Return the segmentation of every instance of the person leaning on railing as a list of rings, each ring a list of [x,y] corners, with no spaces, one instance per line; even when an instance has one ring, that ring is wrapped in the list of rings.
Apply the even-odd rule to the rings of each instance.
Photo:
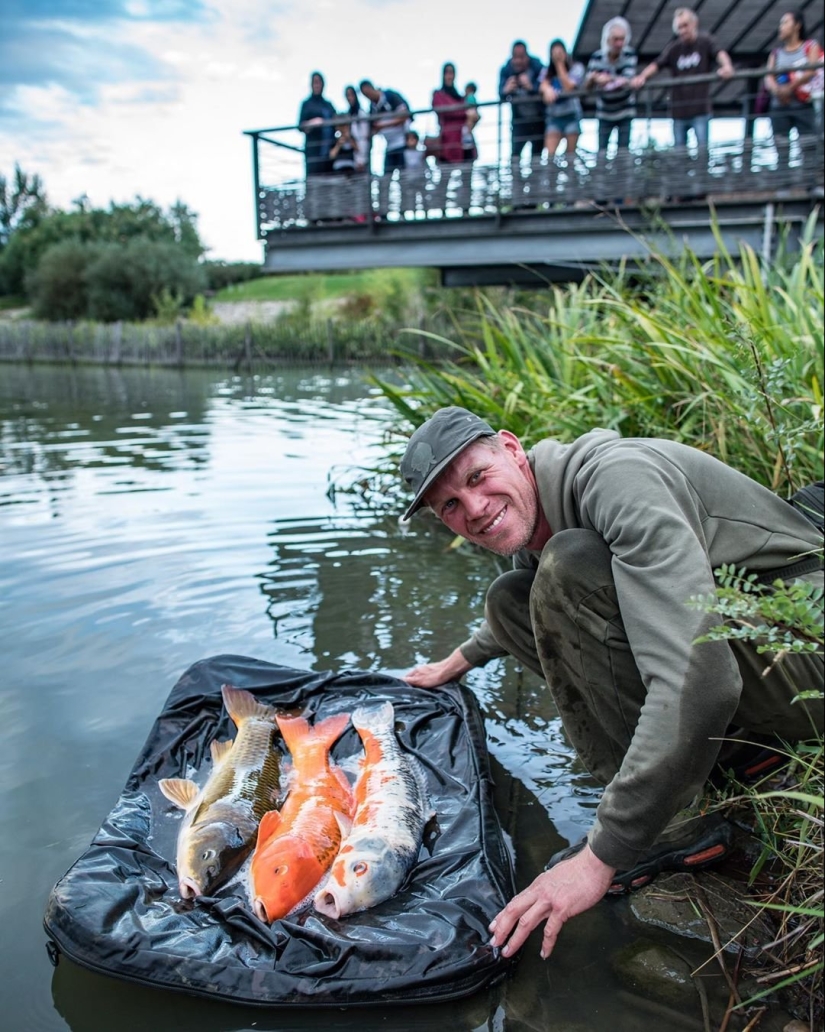
[[[605,23],[602,30],[601,47],[591,55],[586,71],[585,88],[596,91],[596,113],[598,121],[598,148],[600,152],[606,151],[614,128],[617,134],[617,149],[629,148],[632,123],[636,113],[635,96],[628,88],[637,71],[637,56],[635,50],[630,46],[631,28],[626,19],[617,16]]]
[[[780,46],[771,51],[768,60],[769,73],[765,76],[765,86],[770,96],[770,114],[775,144],[780,157],[780,164],[786,164],[789,156],[789,132],[795,128],[800,136],[811,136],[817,132],[817,120],[813,100],[814,79],[822,73],[811,67],[796,68],[815,64],[822,59],[822,50],[814,39],[805,39],[805,25],[803,15],[797,11],[787,11],[780,19],[778,33]]]
[[[712,72],[714,66],[718,66],[718,75],[724,79],[730,78],[734,71],[729,55],[719,47],[712,35],[699,31],[699,19],[693,10],[683,7],[676,10],[673,20],[673,30],[677,38],[668,44],[658,57],[631,81],[631,87],[637,91],[662,69],[667,69],[673,78],[698,76]],[[673,84],[670,101],[675,146],[686,147],[688,130],[692,128],[698,147],[707,148],[711,110],[710,98],[710,82],[692,82]]]

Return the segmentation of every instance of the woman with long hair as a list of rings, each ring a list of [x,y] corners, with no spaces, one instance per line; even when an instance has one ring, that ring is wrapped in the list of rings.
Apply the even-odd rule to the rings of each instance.
[[[581,128],[582,109],[579,97],[568,95],[579,89],[584,78],[584,69],[581,64],[572,60],[562,39],[555,39],[550,43],[548,67],[542,70],[539,90],[545,105],[545,145],[550,161],[555,155],[562,140],[566,140],[568,154],[572,155],[575,151]]]
[[[814,68],[804,68],[822,61],[822,50],[815,40],[805,38],[805,24],[803,14],[796,10],[787,10],[780,19],[778,33],[779,45],[770,54],[768,60],[769,73],[765,78],[765,85],[770,95],[770,114],[775,144],[781,163],[787,164],[790,149],[789,134],[795,128],[800,138],[817,134],[817,120],[813,100],[814,80],[818,73]]]
[[[437,114],[440,130],[440,143],[438,159],[440,163],[461,163],[464,159],[464,148],[462,140],[462,131],[466,123],[467,111],[464,98],[455,86],[456,72],[454,64],[449,61],[442,66],[442,85],[432,93],[432,107]]]
[[[355,171],[364,171],[368,170],[371,145],[371,126],[365,112],[360,105],[357,92],[354,86],[348,85],[344,92],[348,115],[351,119],[350,126],[350,134],[356,145]]]

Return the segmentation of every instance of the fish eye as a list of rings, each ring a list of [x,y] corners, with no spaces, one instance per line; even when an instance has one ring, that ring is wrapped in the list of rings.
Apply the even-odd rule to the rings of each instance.
[[[369,867],[368,863],[364,861],[358,861],[352,865],[352,869],[353,873],[359,876],[364,874],[368,871]]]
[[[207,862],[215,857],[215,849],[208,848],[203,851],[201,858],[202,862]]]
[[[282,864],[275,867],[272,873],[276,876],[280,876],[284,875],[288,872],[289,868],[287,864]]]

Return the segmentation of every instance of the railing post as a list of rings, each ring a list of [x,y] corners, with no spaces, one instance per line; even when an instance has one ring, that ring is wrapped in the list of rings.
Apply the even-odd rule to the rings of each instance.
[[[255,223],[256,239],[263,239],[263,234],[261,230],[260,207],[260,182],[259,159],[259,134],[256,132],[251,133],[253,158],[253,188],[255,215]]]

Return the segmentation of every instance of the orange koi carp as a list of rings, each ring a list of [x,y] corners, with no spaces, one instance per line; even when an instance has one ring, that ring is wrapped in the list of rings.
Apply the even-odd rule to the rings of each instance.
[[[425,826],[433,813],[427,799],[424,771],[416,759],[401,749],[394,728],[394,710],[391,703],[385,702],[377,706],[362,706],[353,712],[352,721],[361,738],[365,751],[355,789],[356,809],[350,832],[345,837],[327,880],[314,897],[314,906],[320,913],[335,919],[374,906],[397,893],[417,858]]]
[[[344,771],[330,760],[330,749],[350,721],[350,714],[344,713],[329,717],[310,727],[306,719],[278,717],[277,722],[292,757],[291,786],[281,811],[271,811],[264,815],[259,827],[257,843],[251,862],[251,883],[254,911],[261,920],[268,922],[284,917],[310,895],[327,872],[339,849],[343,831],[349,830],[354,809],[353,791]]]

